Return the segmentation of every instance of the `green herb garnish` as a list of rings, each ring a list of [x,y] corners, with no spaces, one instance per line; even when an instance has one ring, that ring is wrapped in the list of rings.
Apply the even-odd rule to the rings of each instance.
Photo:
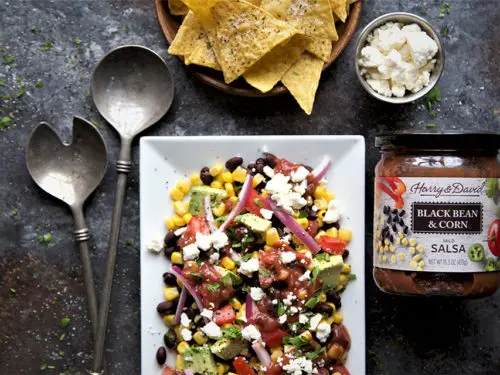
[[[424,103],[430,112],[433,108],[434,104],[435,104],[441,100],[441,95],[439,86],[435,86],[425,95],[424,99]]]
[[[259,268],[259,275],[261,275],[265,277],[267,277],[271,275],[271,273],[267,270],[263,268]]]
[[[326,348],[323,348],[319,347],[313,352],[309,352],[305,354],[306,358],[310,359],[308,360],[313,360],[317,358],[326,351]]]
[[[25,85],[22,85],[16,94],[16,97],[20,98],[24,95],[25,91]]]
[[[312,297],[305,303],[305,307],[312,309],[318,302],[319,304],[319,297]]]
[[[253,254],[251,253],[246,253],[248,254],[244,254],[242,257],[242,260],[246,262],[250,260],[251,259]]]
[[[63,327],[63,329],[68,327],[71,323],[71,319],[68,317],[64,317],[60,320],[59,324],[62,329]]]
[[[43,52],[45,52],[49,50],[53,47],[52,43],[49,41],[48,41],[44,43],[40,46],[40,50]]]
[[[38,80],[35,84],[35,87],[38,88],[39,88],[43,87],[43,83],[42,80]]]
[[[356,274],[347,274],[345,275],[346,279],[351,280],[356,280],[357,278]]]
[[[294,346],[296,349],[300,349],[305,346],[306,346],[310,343],[309,342],[305,336],[299,335],[300,336],[292,337],[288,336],[283,338],[283,343],[285,344]]]
[[[218,283],[214,283],[212,284],[208,284],[206,288],[208,290],[206,291],[213,292],[217,292],[220,288],[220,284]]]
[[[236,326],[232,326],[230,327],[221,329],[223,336],[226,337],[230,339],[238,339],[242,337],[240,328]]]
[[[38,241],[43,244],[49,244],[51,242],[52,238],[52,237],[51,233],[47,233],[43,235],[37,237]]]
[[[11,120],[8,116],[3,116],[5,117],[0,118],[0,131],[2,131],[8,128],[10,124]]]
[[[255,205],[259,207],[263,207],[263,203],[257,198],[253,198],[255,199],[253,201]]]
[[[437,124],[433,123],[427,123],[426,126],[428,128],[436,128],[437,126]]]
[[[319,261],[324,261],[328,262],[330,259],[330,254],[324,252],[315,256],[315,259]]]
[[[315,266],[312,272],[312,284],[315,285],[317,280],[317,277],[319,273],[319,266]]]
[[[282,301],[278,301],[277,308],[277,312],[278,316],[282,316],[285,312],[285,308],[283,303]]]

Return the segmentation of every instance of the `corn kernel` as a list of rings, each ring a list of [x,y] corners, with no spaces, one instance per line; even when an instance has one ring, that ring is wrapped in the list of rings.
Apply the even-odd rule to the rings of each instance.
[[[330,201],[335,199],[335,195],[334,193],[329,191],[326,188],[325,191],[325,198],[329,201]]]
[[[233,309],[238,310],[242,307],[241,303],[238,299],[234,298],[233,297],[230,301],[230,303],[233,308]]]
[[[422,259],[421,255],[419,254],[415,255],[412,259],[413,259],[413,261],[417,262]]]
[[[181,201],[175,201],[173,205],[175,213],[179,215],[179,216],[183,216],[186,212],[187,214],[187,209],[186,204],[185,204]]]
[[[179,343],[177,347],[177,351],[182,354],[183,353],[190,347],[188,343],[184,341],[183,341]]]
[[[192,185],[199,186],[203,185],[203,184],[201,180],[200,175],[197,173],[190,175],[190,180],[192,184]]]
[[[174,215],[173,220],[176,227],[181,227],[185,225],[185,223],[182,217],[178,215]]]
[[[342,284],[340,284],[336,286],[334,290],[337,292],[341,292],[342,290],[343,288],[344,290],[344,285]]]
[[[274,348],[272,349],[271,358],[273,362],[276,362],[280,359],[278,358],[282,358],[284,353],[283,352],[281,348],[282,347],[277,347],[279,348]]]
[[[337,238],[339,237],[339,232],[337,228],[333,227],[330,228],[326,230],[326,234],[332,237]]]
[[[325,319],[324,318],[324,323],[325,321],[328,325],[332,325],[334,322],[333,316],[331,316],[329,317]]]
[[[252,187],[257,187],[261,182],[265,181],[265,177],[262,174],[258,173],[254,175],[252,183]]]
[[[215,189],[223,189],[223,187],[222,183],[216,180],[215,180],[211,182],[210,187],[211,187]]]
[[[229,200],[234,203],[237,203],[239,200],[239,198],[235,196],[234,197],[230,197]]]
[[[170,190],[170,196],[172,200],[176,201],[181,200],[184,198],[184,194],[181,190],[176,187],[174,187],[174,188]]]
[[[314,205],[313,204],[313,198],[309,195],[308,194],[306,201],[307,201],[307,205],[310,206]]]
[[[376,232],[376,238],[379,239],[381,238],[381,232],[382,231],[378,230]]]
[[[396,245],[400,245],[401,243],[401,239],[400,238],[396,238]]]
[[[387,262],[387,257],[388,256],[384,255],[383,254],[382,259],[384,263]]]
[[[348,242],[352,239],[352,231],[351,229],[346,227],[343,227],[339,229],[338,233],[339,239],[343,241]]]
[[[378,260],[378,263],[382,263],[382,255],[378,255],[378,259],[377,257]]]
[[[213,166],[213,167],[209,169],[209,172],[211,176],[215,177],[221,173],[224,169],[223,165],[219,163]]]
[[[217,363],[216,366],[217,371],[217,375],[222,375],[226,374],[229,369],[229,365],[221,363]]]
[[[415,248],[413,247],[409,247],[409,253],[412,255],[416,254],[415,253]]]
[[[265,240],[266,238],[266,245],[271,246],[276,242],[280,240],[280,238],[276,228],[272,227],[266,231]]]
[[[232,172],[232,176],[233,180],[238,182],[243,183],[245,180],[247,176],[247,170],[239,166]]]
[[[401,241],[404,246],[408,246],[409,242],[407,238],[403,238],[402,241]]]
[[[418,266],[416,262],[412,261],[411,260],[409,264],[410,268],[411,268],[415,270],[416,270]]]
[[[328,305],[332,307],[333,310],[332,317],[334,313],[335,313],[336,309],[335,303],[334,305],[332,302],[327,302]]]
[[[391,264],[396,264],[396,256],[397,255],[393,254],[390,259]]]
[[[417,243],[416,239],[410,239],[409,242],[410,246],[415,247]]]
[[[176,224],[175,226],[174,218],[172,217],[168,217],[170,218],[165,218],[164,223],[165,221],[165,226],[171,231],[176,229]]]
[[[232,175],[231,172],[227,171],[222,173],[222,178],[225,183],[232,183],[233,181]]]
[[[424,249],[423,245],[418,245],[416,248],[416,249],[419,253],[423,253],[424,251]]]
[[[380,224],[383,225],[385,225],[385,219],[383,216],[380,220]]]
[[[179,287],[182,288],[183,286],[183,285],[181,280],[177,278],[176,282]]]
[[[179,353],[176,357],[176,370],[180,371],[184,369],[184,360],[182,355],[180,354]]]
[[[234,261],[230,258],[228,256],[224,256],[221,261],[222,266],[228,270],[234,270],[236,265]]]
[[[319,198],[314,200],[314,207],[315,205],[317,209],[320,210],[326,209],[328,206],[328,202],[323,198]]]
[[[387,239],[384,240],[384,245],[390,245],[390,241]]]
[[[164,289],[164,296],[167,301],[172,301],[178,298],[179,296],[179,292],[177,287],[167,287],[165,288]]]
[[[259,252],[258,251],[254,251],[253,253],[252,251],[252,258],[254,259],[258,259],[259,255]]]
[[[173,314],[169,314],[171,315],[166,315],[163,317],[163,321],[166,326],[170,328],[172,328],[174,326],[175,322],[175,315]]]
[[[322,186],[317,186],[315,190],[314,191],[313,195],[315,199],[319,199],[323,198],[323,199],[327,200],[327,196],[328,197],[325,190]]]
[[[178,325],[174,327],[174,331],[176,335],[177,339],[178,342],[183,341],[183,336],[182,338],[181,332],[183,328],[181,325]]]
[[[343,264],[342,271],[340,272],[347,274],[351,273],[351,265],[347,264]]]
[[[323,235],[327,235],[327,232],[326,232],[322,230],[321,230],[316,234],[315,239],[316,240],[318,241]]]
[[[246,314],[245,309],[241,308],[236,314],[235,318],[237,319],[235,320],[245,320],[246,322]]]
[[[389,245],[385,245],[384,248],[384,252],[389,252]]]
[[[396,248],[395,247],[394,245],[390,245],[389,248],[390,252],[393,252],[394,253]]]
[[[399,253],[398,255],[400,260],[403,261],[405,260],[405,254],[403,253]]]
[[[182,255],[180,252],[173,252],[171,255],[171,262],[174,264],[183,264],[183,260]]]
[[[345,284],[347,281],[347,279],[345,275],[343,274],[342,273],[339,277],[339,283],[341,284]]]
[[[190,180],[186,178],[179,180],[176,185],[176,188],[180,190],[184,195],[188,193],[190,190],[192,185]]]
[[[418,263],[419,267],[423,267],[425,263],[424,260],[422,260]]]
[[[309,225],[309,222],[307,218],[298,218],[300,219],[296,219],[297,223],[304,229],[307,229]]]
[[[228,182],[224,184],[224,187],[229,197],[232,197],[236,195],[234,189],[233,184]]]
[[[200,331],[197,331],[193,336],[194,339],[197,344],[201,345],[205,344],[208,340],[207,336]]]
[[[269,196],[270,195],[266,192],[268,191],[263,190],[260,195],[261,195],[261,197],[265,198]]]
[[[335,324],[341,324],[343,320],[343,313],[339,311],[336,311],[333,316]]]
[[[297,294],[297,298],[300,300],[304,300],[307,296],[307,291],[304,289],[300,289]]]
[[[398,235],[401,240],[402,238],[403,240],[404,236],[403,232],[398,232]]]
[[[319,301],[323,303],[326,302],[327,298],[327,296],[325,292],[321,291],[319,295]]]
[[[223,173],[221,173],[215,177],[215,181],[218,181],[222,186],[226,183],[225,182],[223,178]]]
[[[186,225],[190,222],[192,218],[192,214],[191,213],[187,213],[185,214],[184,214],[182,218],[184,222]]]
[[[220,204],[213,208],[212,210],[214,215],[218,217],[224,215],[225,211],[225,205],[224,203],[220,203]]]

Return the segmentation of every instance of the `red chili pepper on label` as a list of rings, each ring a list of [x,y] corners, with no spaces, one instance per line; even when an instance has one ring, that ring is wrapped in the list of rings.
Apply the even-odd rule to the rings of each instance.
[[[399,209],[403,208],[404,204],[404,200],[403,200],[402,196],[406,191],[406,187],[403,181],[396,177],[384,177],[380,180],[387,182],[388,186],[381,181],[377,181],[377,188],[383,191],[391,197],[395,202],[395,208]]]

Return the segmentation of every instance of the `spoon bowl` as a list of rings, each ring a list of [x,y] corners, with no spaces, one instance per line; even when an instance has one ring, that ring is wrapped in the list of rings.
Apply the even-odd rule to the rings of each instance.
[[[174,91],[173,79],[163,59],[153,51],[145,47],[129,45],[120,47],[111,51],[99,62],[92,76],[91,92],[95,105],[102,116],[117,130],[121,137],[130,139],[158,121],[164,116],[170,107],[173,99]]]

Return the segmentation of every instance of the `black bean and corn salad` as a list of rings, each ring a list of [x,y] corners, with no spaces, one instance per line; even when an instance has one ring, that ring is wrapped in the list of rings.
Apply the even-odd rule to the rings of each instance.
[[[267,154],[245,166],[242,157],[231,157],[226,163],[202,168],[200,172],[179,181],[170,192],[175,215],[164,220],[169,232],[164,239],[163,251],[172,264],[171,270],[163,275],[165,300],[156,309],[169,329],[164,337],[164,345],[157,352],[157,361],[163,367],[168,353],[175,353],[175,368],[164,367],[163,375],[185,374],[227,375],[288,374],[346,375],[348,371],[344,366],[351,344],[350,335],[342,323],[341,296],[348,283],[355,278],[347,261],[352,230],[339,224],[342,216],[333,193],[328,190],[325,175],[331,163],[327,158],[315,169]]]

